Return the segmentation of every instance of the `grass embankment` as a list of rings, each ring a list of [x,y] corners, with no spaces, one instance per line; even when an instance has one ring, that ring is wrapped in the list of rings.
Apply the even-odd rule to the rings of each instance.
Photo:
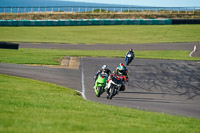
[[[77,44],[81,43],[90,44],[122,44],[145,43],[156,43],[179,42],[200,42],[200,25],[125,25],[121,26],[117,26],[76,26],[54,27],[0,27],[0,41],[19,42],[39,42],[62,43],[68,43]]]
[[[182,133],[190,133],[188,132],[198,133],[200,129],[200,119],[190,118],[177,116],[173,116],[161,113],[146,112],[132,109],[114,106],[111,106],[84,100],[79,94],[71,89],[52,84],[29,79],[3,75],[0,74],[0,132],[17,132],[21,133],[26,132],[47,133],[78,132],[89,132],[93,133],[98,132],[127,132],[139,132],[144,133],[150,132],[154,133],[158,132],[167,133],[171,132]]]
[[[99,10],[100,9],[96,9],[92,12],[83,12],[79,13],[63,12],[62,11],[58,12],[45,12],[47,13],[42,12],[38,13],[39,12],[27,13],[1,13],[0,15],[0,19],[6,19],[25,20],[35,20],[54,19],[95,19],[93,18],[100,19],[128,19],[126,18],[133,19],[158,19],[163,18],[182,19],[199,19],[200,17],[200,12],[199,10],[191,11],[180,11],[160,10],[161,11],[145,10],[141,11],[135,10],[127,10],[122,12],[118,12],[108,11],[103,9]]]
[[[55,65],[59,65],[61,60],[64,56],[78,56],[82,57],[86,56],[99,57],[123,57],[124,59],[124,56],[127,51],[113,50],[95,50],[95,53],[94,50],[66,50],[46,49],[33,49],[25,48],[21,48],[17,50],[0,49],[0,62],[7,63],[27,64],[38,64]],[[147,58],[164,59],[168,59],[187,60],[200,60],[200,57],[189,57],[189,51],[135,51],[136,58]]]

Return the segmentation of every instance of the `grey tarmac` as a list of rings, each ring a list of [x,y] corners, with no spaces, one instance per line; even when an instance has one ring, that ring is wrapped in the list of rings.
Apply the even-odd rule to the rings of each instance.
[[[200,43],[198,42],[191,42],[187,43],[163,43],[145,44],[66,44],[48,43],[19,43],[20,48],[32,48],[49,49],[66,49],[83,50],[127,50],[128,48],[132,48],[135,50],[190,50],[188,51],[193,50],[194,45],[197,45],[198,48],[200,48]]]
[[[162,112],[174,115],[178,115],[191,117],[200,118],[200,62],[196,61],[185,61],[169,60],[147,59],[136,59],[127,67],[129,71],[129,81],[126,85],[126,89],[123,93],[122,91],[111,100],[106,99],[106,95],[105,93],[99,98],[96,97],[93,88],[94,82],[93,77],[97,70],[104,64],[108,65],[111,70],[114,70],[120,62],[124,62],[124,58],[94,58],[88,57],[81,59],[81,64],[79,70],[71,69],[54,68],[50,68],[45,66],[31,66],[15,64],[8,64],[0,63],[0,73],[34,79],[52,83],[60,85],[74,89],[83,92],[82,83],[82,72],[84,75],[84,91],[86,99],[93,101],[107,104],[120,106],[150,111],[158,112]],[[115,50],[116,46],[112,45],[102,45],[105,46],[101,49],[106,49],[106,47],[113,48],[112,50]],[[129,48],[128,45],[118,45],[118,47],[124,50]],[[50,44],[52,45],[56,45],[55,49],[63,49],[61,45],[65,44]],[[45,47],[41,44],[31,44],[34,45],[38,45],[37,48],[44,47],[49,48],[47,44],[45,44]],[[141,49],[146,50],[150,50],[147,48],[140,45]],[[75,46],[79,46],[84,49],[84,46],[70,44]],[[191,48],[188,50],[191,50],[194,44],[192,43],[190,44]],[[24,47],[25,43],[24,42],[22,46],[20,42],[20,47]],[[173,44],[179,47],[179,42],[178,44]],[[88,46],[92,47],[95,45],[90,45]],[[171,47],[170,43],[168,47]],[[188,48],[182,48],[183,50]],[[139,50],[139,44],[138,47]]]

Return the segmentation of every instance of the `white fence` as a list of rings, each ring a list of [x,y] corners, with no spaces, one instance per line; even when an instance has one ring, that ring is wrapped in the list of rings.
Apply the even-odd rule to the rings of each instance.
[[[44,7],[0,7],[0,13],[24,13],[43,12],[54,12],[73,13],[98,14],[106,14],[110,13],[115,14],[124,14],[145,13],[154,13],[167,14],[165,13],[172,14],[191,14],[200,13],[200,7],[99,7],[87,6],[89,7],[81,6],[48,6]]]

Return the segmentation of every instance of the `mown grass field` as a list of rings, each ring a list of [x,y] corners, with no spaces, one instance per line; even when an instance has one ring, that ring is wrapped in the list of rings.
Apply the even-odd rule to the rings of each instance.
[[[25,48],[21,48],[17,50],[0,49],[0,62],[5,63],[27,64],[38,64],[55,65],[59,65],[61,60],[65,56],[74,56],[85,57],[89,56],[96,57],[119,57],[124,58],[124,56],[127,51],[113,50],[95,50],[95,53],[94,50],[66,50],[46,49],[35,49]],[[135,51],[135,58],[146,58],[163,59],[167,59],[186,60],[200,60],[200,57],[189,57],[189,55],[190,51]]]
[[[68,132],[79,133],[81,132],[86,133],[112,132],[131,133],[169,133],[173,132],[178,133],[199,133],[200,129],[200,119],[190,118],[188,117],[174,116],[162,113],[158,113],[142,111],[121,107],[107,105],[84,100],[78,93],[71,89],[52,84],[29,79],[10,76],[0,74],[0,133],[32,133],[30,132],[38,133],[64,133]]]
[[[198,24],[196,25],[129,25],[107,26],[76,26],[54,27],[0,27],[0,41],[19,42],[41,42],[62,43],[66,43],[77,44],[81,43],[90,44],[98,44],[96,43],[105,44],[122,44],[145,43],[153,43],[176,42],[200,42],[200,25]]]
[[[191,132],[196,133],[200,132],[200,119],[167,115],[168,114],[148,112],[126,108],[106,105],[84,100],[78,93],[71,89],[44,82],[16,77],[8,76],[0,74],[0,132],[4,133],[11,132],[17,132],[21,133],[25,132],[46,133],[78,132],[89,132],[93,133],[98,132],[121,132],[125,133],[130,132],[144,133],[145,132],[154,133],[158,132],[169,133],[173,132],[180,133],[187,133]],[[113,44],[144,43],[177,42],[200,42],[200,25],[167,25],[165,26],[90,26],[68,27],[0,27],[0,41],[19,42],[40,42],[63,43],[67,43],[80,44],[78,43],[94,44],[98,43]],[[73,50],[39,49],[31,49],[21,48],[17,50],[0,49],[0,63],[6,63],[29,64],[36,64],[59,65],[59,61],[65,56],[80,56],[82,57],[89,56],[98,57],[96,56],[113,57],[124,57],[126,51],[98,50]],[[135,51],[136,58],[153,58],[168,59],[191,60],[200,60],[200,57],[189,57],[189,51]]]

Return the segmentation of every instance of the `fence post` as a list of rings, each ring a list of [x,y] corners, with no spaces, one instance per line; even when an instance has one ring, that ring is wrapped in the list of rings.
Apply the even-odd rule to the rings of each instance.
[[[89,11],[91,11],[92,15],[94,13],[100,13],[98,14],[106,13],[106,14],[118,12],[122,14],[125,13],[129,13],[127,14],[134,13],[143,13],[147,12],[147,14],[154,13],[158,14],[162,13],[175,14],[195,14],[198,9],[194,7],[190,8],[184,7],[186,8],[178,7],[171,7],[167,8],[163,7],[164,8],[154,7],[110,7],[112,8],[106,7],[99,7],[99,12],[95,12],[95,8],[94,7],[78,7],[72,6],[69,10],[72,13],[77,12],[77,8],[78,8],[78,13],[79,13],[83,10],[82,13],[86,13]],[[30,7],[23,6],[25,7],[2,7],[2,13],[6,14],[7,12],[14,13],[18,13],[22,12],[26,13],[31,11],[32,12],[36,11],[41,12],[46,11],[44,12],[48,12],[48,7],[36,7],[34,10],[34,7]],[[63,11],[62,8],[51,6],[53,7],[49,7],[49,11],[53,10],[52,11],[53,13],[54,9],[55,8],[56,8],[55,11]],[[62,7],[64,8],[64,12],[67,11],[67,8],[66,7]],[[84,8],[82,9],[80,8]],[[91,10],[92,8],[92,12]],[[126,9],[126,12],[125,11]]]

